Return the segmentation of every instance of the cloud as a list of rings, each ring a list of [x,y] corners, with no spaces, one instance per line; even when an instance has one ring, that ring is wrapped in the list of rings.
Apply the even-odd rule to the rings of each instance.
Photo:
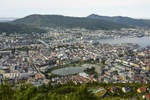
[[[1,7],[16,8],[85,8],[92,7],[109,6],[118,6],[125,5],[123,6],[128,5],[126,6],[133,5],[138,5],[150,3],[150,0],[2,0],[0,1],[0,5]]]
[[[149,7],[150,1],[150,0],[0,0],[0,17],[3,16],[23,16],[36,13],[49,14],[61,14],[66,15],[81,16],[85,16],[91,13],[96,13],[106,15],[113,15],[134,16],[134,17],[137,16],[150,16],[150,15],[146,12],[150,10],[150,5]]]

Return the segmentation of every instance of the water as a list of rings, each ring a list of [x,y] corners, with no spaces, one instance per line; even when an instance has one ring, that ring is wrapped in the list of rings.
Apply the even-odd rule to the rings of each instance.
[[[68,68],[63,68],[52,71],[53,74],[62,75],[68,75],[75,74],[83,72],[86,68],[87,67],[66,67]]]
[[[130,43],[137,44],[141,47],[145,47],[150,46],[150,37],[140,37],[142,38],[135,37],[129,38],[131,37],[123,37],[125,38],[111,39],[100,39],[99,42],[102,43],[117,44],[126,43]],[[63,68],[52,71],[53,74],[62,75],[68,75],[75,74],[85,71],[83,70],[87,68],[85,67],[66,67],[68,68]]]
[[[141,47],[145,47],[150,46],[150,37],[140,37],[142,38],[134,37],[132,38],[126,37],[122,38],[114,39],[100,39],[99,42],[102,43],[116,44],[125,43],[132,43],[137,44]]]

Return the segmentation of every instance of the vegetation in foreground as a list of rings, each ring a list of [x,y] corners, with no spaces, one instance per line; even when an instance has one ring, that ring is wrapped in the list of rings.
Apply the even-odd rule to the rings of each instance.
[[[46,85],[38,86],[34,86],[30,84],[27,84],[23,83],[19,85],[13,85],[9,84],[7,81],[0,85],[0,100],[118,100],[122,99],[126,100],[130,99],[131,100],[142,100],[142,94],[137,93],[137,88],[139,88],[143,86],[148,87],[150,87],[150,85],[136,84],[128,84],[130,83],[122,84],[121,83],[115,84],[110,84],[112,83],[107,84],[101,83],[102,84],[96,83],[92,83],[82,84],[76,84],[76,85],[71,82],[68,82],[70,83],[64,85],[58,84],[54,86],[53,87],[50,83]],[[103,88],[107,91],[106,94],[107,95],[99,96],[94,94],[89,91],[89,89],[95,88],[99,88],[97,87],[101,87]],[[127,86],[131,87],[132,91],[128,92],[129,93],[124,93],[120,90],[117,91],[113,93],[108,90],[110,89],[108,88],[116,86],[119,88],[117,89],[121,89],[121,87]]]

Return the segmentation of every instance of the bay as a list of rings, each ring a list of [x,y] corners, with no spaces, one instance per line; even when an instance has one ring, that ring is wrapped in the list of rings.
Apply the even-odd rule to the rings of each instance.
[[[141,38],[137,37],[131,37],[133,38],[127,37],[123,37],[125,38],[110,39],[100,39],[99,42],[102,43],[115,44],[128,43],[138,44],[139,46],[143,48],[149,46],[150,46],[150,37],[139,37]]]

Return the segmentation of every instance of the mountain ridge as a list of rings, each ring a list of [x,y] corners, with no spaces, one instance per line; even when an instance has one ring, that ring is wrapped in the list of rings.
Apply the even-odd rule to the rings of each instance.
[[[0,32],[7,32],[12,33],[16,32],[27,33],[34,32],[38,32],[42,33],[47,31],[43,29],[45,28],[43,27],[58,28],[83,28],[91,30],[96,30],[100,29],[105,30],[111,30],[125,28],[145,27],[146,27],[150,28],[150,20],[144,19],[136,19],[128,17],[118,16],[110,17],[112,16],[101,16],[96,14],[92,14],[86,17],[76,17],[60,15],[45,15],[37,14],[33,14],[28,16],[27,16],[23,18],[20,18],[10,22],[0,23]]]
[[[127,28],[130,26],[114,22],[102,20],[93,19],[85,17],[74,17],[59,15],[48,15],[32,14],[34,15],[30,15],[20,19],[18,19],[12,22],[14,23],[21,24],[32,25],[40,27],[42,26],[49,27],[59,27],[72,28],[76,28],[80,27],[78,28],[94,29],[114,29]]]
[[[87,18],[95,19],[104,20],[111,21],[123,24],[131,26],[142,27],[150,27],[150,20],[146,19],[137,19],[129,17],[119,16],[103,16],[95,14],[90,14],[92,15],[87,16]]]

